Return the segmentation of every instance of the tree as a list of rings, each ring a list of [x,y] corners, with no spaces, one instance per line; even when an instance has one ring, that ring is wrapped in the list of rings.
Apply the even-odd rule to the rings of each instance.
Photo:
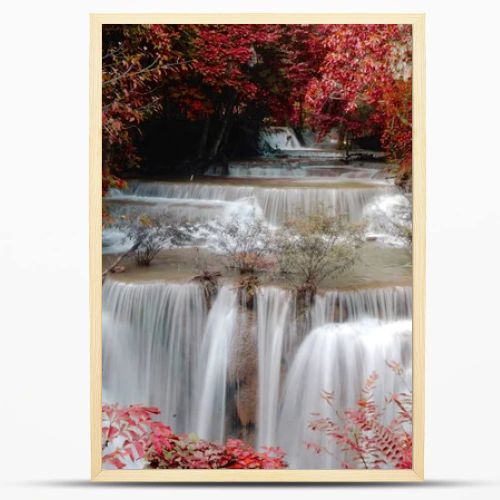
[[[350,224],[344,215],[333,216],[328,214],[323,207],[316,212],[306,215],[301,214],[287,221],[282,229],[277,230],[275,244],[276,257],[278,264],[278,269],[299,291],[314,295],[321,282],[328,278],[335,278],[353,266],[358,257],[358,250],[364,239],[364,224]]]
[[[411,59],[411,25],[367,25],[184,24],[180,25],[108,25],[103,28],[103,189],[121,185],[120,172],[141,163],[137,143],[147,122],[160,117],[167,122],[193,123],[199,143],[186,156],[204,163],[225,158],[233,128],[256,130],[263,124],[310,125],[323,136],[335,125],[349,140],[368,133],[376,133],[393,159],[400,162],[398,182],[409,186],[411,179]]]
[[[121,187],[121,181],[115,174],[130,166],[137,166],[140,162],[134,143],[134,135],[140,132],[139,126],[161,109],[162,104],[161,91],[166,71],[174,68],[179,63],[171,60],[174,56],[171,50],[172,38],[176,36],[174,31],[162,25],[105,25],[103,29],[102,82],[103,168],[103,189],[104,193],[110,187]]]
[[[182,119],[188,122],[201,122],[197,159],[213,160],[222,155],[234,123],[272,118],[278,121],[298,121],[307,82],[311,77],[321,60],[319,38],[312,35],[318,30],[312,25],[244,24],[192,25],[108,25],[103,28],[103,178],[103,188],[120,187],[119,172],[141,163],[136,146],[144,123],[163,114],[166,119]]]
[[[379,132],[382,143],[393,159],[401,162],[398,179],[403,185],[411,181],[412,112],[412,81],[411,74],[412,52],[412,36],[411,25],[374,24],[349,25],[322,25],[326,54],[320,68],[320,76],[310,82],[306,98],[311,124],[317,128],[321,134],[326,134],[333,126],[337,126],[352,138],[368,133]]]

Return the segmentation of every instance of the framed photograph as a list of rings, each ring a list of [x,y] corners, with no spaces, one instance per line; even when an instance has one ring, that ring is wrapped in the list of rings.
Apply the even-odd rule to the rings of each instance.
[[[425,151],[424,14],[93,14],[90,18],[90,254],[92,479],[99,481],[246,482],[423,481],[424,432]]]

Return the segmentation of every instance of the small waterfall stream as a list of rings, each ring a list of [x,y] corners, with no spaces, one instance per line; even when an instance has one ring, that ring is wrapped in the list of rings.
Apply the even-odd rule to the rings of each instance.
[[[355,187],[328,189],[313,187],[272,187],[225,185],[192,183],[130,181],[128,190],[122,191],[116,190],[111,192],[108,200],[140,204],[141,211],[148,213],[170,213],[178,217],[186,217],[191,220],[206,219],[206,210],[209,209],[209,217],[213,217],[216,210],[222,216],[226,210],[240,211],[243,204],[250,205],[249,209],[261,213],[270,223],[278,224],[300,211],[308,215],[321,207],[337,214],[347,214],[352,221],[359,221],[370,202],[384,194],[402,197],[395,186]],[[120,205],[114,209],[120,210]],[[121,211],[126,209],[121,206]]]
[[[103,288],[103,400],[125,404],[140,403],[159,406],[163,416],[177,432],[191,432],[191,421],[194,410],[195,379],[199,360],[199,350],[202,343],[204,326],[207,322],[207,308],[202,288],[193,284],[166,284],[162,283],[130,284],[107,280]]]
[[[294,131],[291,127],[269,127],[260,131],[259,144],[261,149],[265,149],[266,146],[274,150],[292,150],[303,149]]]
[[[386,323],[371,319],[361,321],[337,324],[327,324],[314,329],[305,339],[298,351],[286,379],[283,397],[283,404],[279,422],[279,433],[278,444],[287,451],[287,457],[290,468],[311,469],[323,469],[340,468],[345,457],[343,453],[332,445],[332,440],[324,434],[310,430],[308,426],[317,414],[338,421],[337,412],[355,407],[360,395],[360,390],[369,374],[376,370],[383,382],[377,387],[376,402],[381,403],[385,394],[400,391],[402,382],[387,369],[386,361],[395,359],[404,363],[408,370],[411,364],[411,322],[407,320],[390,323]],[[318,453],[305,447],[308,442],[328,450],[328,452]],[[329,405],[322,395],[322,390],[333,394],[333,404]],[[407,377],[406,383],[411,385],[411,377]]]
[[[411,287],[387,287],[349,291],[329,291],[322,295],[318,293],[310,313],[312,327],[316,327],[327,323],[359,320],[365,317],[377,318],[386,321],[392,321],[411,317],[412,309],[412,298]]]
[[[197,411],[195,415],[195,424],[194,429],[201,438],[222,442],[225,436],[227,379],[232,337],[235,331],[237,315],[237,295],[235,290],[224,287],[220,290],[207,318],[198,365],[198,388],[196,392],[197,402]]]
[[[277,403],[280,397],[280,383],[284,359],[294,345],[296,338],[293,297],[289,292],[273,287],[265,287],[257,293],[258,375],[258,431],[257,442],[259,446],[265,446],[276,441],[277,419],[279,407]]]

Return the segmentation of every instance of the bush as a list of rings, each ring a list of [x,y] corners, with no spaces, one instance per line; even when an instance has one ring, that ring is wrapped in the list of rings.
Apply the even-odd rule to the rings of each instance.
[[[278,265],[278,271],[294,284],[299,291],[305,291],[314,294],[320,283],[327,278],[333,278],[343,273],[353,266],[359,256],[357,251],[363,242],[364,232],[364,225],[351,223],[343,216],[331,216],[321,207],[317,212],[307,215],[300,215],[287,221],[283,227],[277,231],[275,241],[275,248]]]
[[[230,222],[225,224],[220,227],[220,234],[219,245],[227,260],[230,267],[238,269],[241,274],[247,274],[269,269],[273,267],[274,262],[269,253],[269,244],[271,237],[269,230],[263,221],[259,219],[249,222],[243,221],[237,217],[233,217]]]
[[[123,221],[120,226],[125,231],[126,239],[132,241],[132,248],[138,265],[143,266],[148,266],[164,246],[168,240],[173,244],[178,244],[187,241],[189,238],[186,232],[182,231],[183,225],[174,225],[170,223],[165,219],[159,218],[153,218],[146,215],[142,215],[131,220]]]
[[[121,469],[142,459],[149,468],[170,469],[285,469],[284,453],[278,448],[268,448],[261,452],[257,452],[249,445],[239,440],[229,439],[224,445],[203,440],[194,435],[177,435],[166,425],[159,421],[152,420],[161,413],[158,408],[139,405],[132,405],[128,407],[121,407],[117,405],[102,405],[102,437],[103,463]]]
[[[338,448],[347,454],[347,459],[343,462],[343,467],[348,469],[361,467],[368,469],[375,469],[391,467],[397,469],[412,469],[412,393],[405,393],[391,394],[386,400],[384,408],[379,408],[373,400],[373,392],[376,386],[377,374],[373,373],[368,379],[355,408],[337,414],[339,421],[335,421],[330,418],[319,418],[310,423],[309,427],[313,430],[321,432],[332,438]],[[398,416],[387,425],[382,425],[382,418],[387,407],[392,404],[397,406],[399,410]],[[332,453],[332,451],[308,442],[307,447],[319,453],[323,452]],[[325,392],[324,397],[331,405],[333,400],[333,395]],[[394,369],[398,369],[398,364],[393,362],[388,365]]]

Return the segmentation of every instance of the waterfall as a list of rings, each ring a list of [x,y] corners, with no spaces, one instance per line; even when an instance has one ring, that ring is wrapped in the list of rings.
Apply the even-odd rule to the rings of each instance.
[[[130,256],[123,260],[123,274],[109,274],[103,286],[103,402],[123,405],[142,404],[160,407],[162,420],[177,433],[195,433],[202,439],[221,442],[231,438],[243,440],[258,449],[264,446],[281,446],[291,469],[336,469],[348,458],[332,439],[307,427],[317,417],[339,418],[343,410],[355,408],[366,379],[374,370],[379,376],[373,399],[381,406],[388,393],[411,390],[412,374],[411,318],[412,314],[412,287],[379,286],[383,283],[406,283],[410,276],[410,259],[403,247],[408,245],[412,202],[394,183],[381,160],[385,153],[356,151],[358,160],[345,161],[345,152],[336,149],[337,131],[333,129],[319,144],[311,134],[300,134],[302,145],[292,127],[273,127],[259,130],[258,147],[267,158],[245,158],[213,163],[204,174],[189,180],[129,180],[125,189],[110,188],[103,201],[109,222],[103,230],[103,255],[124,253],[133,245],[128,237],[129,223],[147,215],[164,225],[175,227],[180,236],[164,241],[157,261],[145,272],[135,267]],[[245,291],[244,278],[231,268],[219,273],[224,263],[217,258],[228,254],[232,240],[240,239],[240,231],[231,231],[227,223],[236,222],[242,234],[256,222],[272,234],[294,217],[310,215],[323,210],[332,216],[345,215],[351,223],[366,222],[365,241],[360,252],[360,263],[337,280],[337,286],[365,283],[365,288],[319,290],[315,296],[306,298],[276,284],[287,278],[276,278],[271,271],[257,273],[261,285]],[[203,249],[196,259],[220,277],[216,293],[208,301],[201,283],[138,282],[128,283],[119,280],[158,276],[166,280],[188,275],[195,249]],[[397,409],[390,407],[383,417],[386,424],[396,415]],[[396,374],[386,364],[390,361],[400,362],[401,372]],[[330,450],[319,454],[305,446],[310,443]],[[324,399],[324,391],[334,394],[332,406]],[[333,280],[323,282],[332,287]],[[241,252],[243,258],[252,252]]]
[[[324,157],[337,158],[341,157],[345,154],[335,148],[336,140],[327,144],[317,144],[314,140],[311,147],[305,147],[301,145],[294,131],[291,127],[266,127],[260,131],[258,144],[261,152],[264,156],[274,153],[285,154],[283,155],[306,158]]]
[[[375,370],[381,377],[383,384],[377,391],[377,401],[380,402],[385,391],[396,392],[410,382],[409,376],[401,381],[392,374],[386,365],[386,361],[393,360],[404,363],[407,371],[411,371],[411,322],[407,320],[390,323],[383,323],[372,319],[351,323],[327,324],[315,329],[305,338],[298,351],[286,379],[283,397],[283,404],[278,425],[279,433],[278,443],[286,450],[289,468],[314,469],[340,468],[345,456],[343,452],[336,448],[333,439],[317,431],[310,430],[307,425],[315,418],[314,414],[338,420],[337,412],[350,408],[354,408],[364,382],[368,375]],[[328,449],[329,452],[318,453],[306,447],[306,442]],[[333,394],[333,402],[331,407],[322,396],[322,391],[327,391]]]
[[[412,287],[384,287],[351,291],[329,291],[322,295],[316,295],[314,304],[310,313],[310,320],[313,328],[328,323],[360,320],[365,317],[377,318],[382,320],[389,321],[411,317],[412,311]]]
[[[210,166],[204,174],[208,176],[223,177],[227,176],[239,178],[272,179],[301,179],[305,182],[313,181],[331,184],[351,183],[356,182],[383,185],[393,185],[392,180],[388,179],[379,165],[375,164],[371,166],[339,165],[333,166],[331,161],[326,165],[316,164],[308,165],[291,163],[287,161],[277,165],[246,162],[237,162],[229,164],[228,171],[223,171],[222,167],[215,165]]]
[[[226,416],[227,379],[230,360],[232,337],[235,331],[237,315],[237,295],[235,290],[224,286],[218,293],[215,301],[209,313],[203,337],[199,362],[197,401],[198,406],[196,414],[195,432],[202,438],[222,442],[225,436]]]
[[[269,127],[261,130],[259,137],[259,146],[261,150],[265,152],[267,149],[285,151],[283,150],[303,149],[294,131],[291,127]]]
[[[176,221],[196,223],[217,220],[223,222],[230,220],[233,216],[237,216],[245,220],[250,220],[263,215],[255,197],[244,197],[234,200],[194,198],[185,197],[181,198],[173,197],[146,196],[125,194],[115,191],[105,201],[108,212],[111,216],[117,219],[124,217],[130,218],[137,217],[145,213],[153,217],[166,216]],[[203,192],[193,194],[203,196]]]
[[[255,422],[256,446],[282,445],[292,466],[320,468],[336,466],[337,462],[326,455],[316,455],[305,449],[304,442],[321,442],[322,437],[307,430],[313,411],[328,412],[321,397],[321,390],[334,390],[341,408],[354,404],[367,374],[375,370],[381,375],[376,395],[380,403],[387,393],[395,390],[399,380],[385,365],[385,361],[400,361],[405,369],[407,382],[411,384],[411,322],[411,289],[407,287],[392,287],[350,291],[331,291],[317,295],[303,327],[299,328],[296,319],[296,296],[292,291],[274,287],[258,287],[254,312],[241,307],[235,289],[228,285],[221,288],[208,311],[203,289],[197,284],[151,283],[125,283],[108,279],[103,286],[103,401],[123,404],[141,403],[160,407],[163,420],[177,432],[194,432],[206,439],[222,441],[228,437],[238,437],[242,425]],[[246,427],[247,439],[252,440],[251,427]],[[251,380],[257,380],[257,387],[252,386]],[[241,424],[230,419],[241,418]]]
[[[103,288],[103,400],[124,405],[139,403],[157,406],[161,409],[163,419],[177,432],[190,432],[193,408],[196,369],[198,365],[198,352],[207,315],[205,300],[201,287],[194,284],[167,284],[163,283],[129,284],[106,279]]]
[[[275,434],[277,426],[278,402],[280,398],[280,388],[283,363],[295,340],[295,331],[294,318],[295,310],[292,303],[292,294],[284,290],[272,287],[266,287],[258,291],[257,298],[257,322],[258,358],[258,431],[257,442],[259,446],[269,446],[276,442]]]
[[[375,237],[384,241],[392,246],[404,246],[406,243],[402,236],[407,232],[411,233],[412,223],[412,207],[411,200],[408,196],[401,193],[390,195],[386,193],[371,200],[364,208],[364,216],[368,223],[367,231],[368,235]]]
[[[154,182],[130,181],[128,190],[122,191],[114,190],[110,192],[109,201],[126,201],[140,204],[140,209],[146,213],[162,211],[166,212],[185,208],[184,217],[188,206],[191,211],[189,216],[194,217],[195,211],[200,216],[216,207],[223,207],[223,202],[238,202],[248,204],[251,211],[261,212],[268,221],[274,224],[279,224],[299,211],[310,214],[322,207],[334,213],[347,214],[352,222],[359,221],[364,214],[365,207],[373,200],[382,195],[398,194],[398,188],[391,186],[337,188],[281,187],[242,186],[199,183]],[[236,206],[234,212],[239,213],[241,206]]]

